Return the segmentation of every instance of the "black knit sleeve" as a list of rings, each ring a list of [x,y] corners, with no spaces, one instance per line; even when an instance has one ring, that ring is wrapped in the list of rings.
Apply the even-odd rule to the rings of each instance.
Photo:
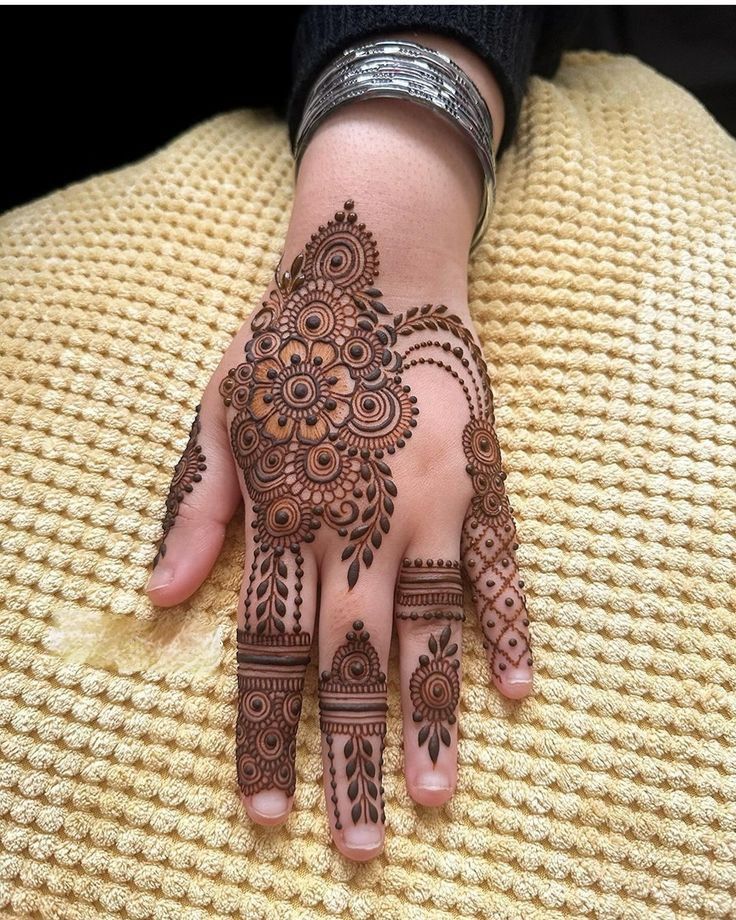
[[[300,18],[293,47],[293,80],[287,113],[291,141],[293,145],[309,89],[321,70],[342,50],[361,40],[401,30],[419,30],[443,34],[459,40],[485,60],[499,83],[505,102],[505,125],[498,152],[499,157],[513,137],[529,72],[550,76],[557,70],[562,51],[576,30],[581,14],[576,7],[399,5],[341,6],[309,6]]]

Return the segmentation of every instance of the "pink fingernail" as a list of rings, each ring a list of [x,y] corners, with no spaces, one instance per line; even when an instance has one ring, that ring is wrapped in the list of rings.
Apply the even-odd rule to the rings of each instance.
[[[173,582],[175,571],[173,566],[163,563],[159,563],[151,575],[145,589],[149,594],[160,590],[168,586]]]
[[[262,816],[268,818],[273,818],[281,816],[287,811],[288,801],[285,793],[279,790],[266,790],[254,794],[251,801],[252,810]]]
[[[427,791],[449,791],[450,787],[450,783],[446,776],[430,772],[418,776],[416,783],[417,787]]]

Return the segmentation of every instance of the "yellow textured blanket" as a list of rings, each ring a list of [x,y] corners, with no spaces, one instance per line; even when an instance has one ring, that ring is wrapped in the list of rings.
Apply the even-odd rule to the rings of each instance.
[[[517,514],[536,653],[536,693],[520,705],[503,700],[489,685],[477,622],[470,614],[465,634],[458,794],[439,812],[414,805],[403,786],[396,656],[391,661],[389,731],[385,761],[386,851],[369,865],[350,864],[330,844],[324,809],[313,659],[299,735],[296,807],[283,829],[254,827],[243,813],[234,781],[235,609],[242,553],[241,520],[233,522],[222,559],[192,602],[170,612],[153,612],[142,592],[173,464],[186,440],[192,409],[228,341],[262,292],[278,257],[291,195],[291,162],[284,125],[266,115],[236,110],[199,125],[144,161],[72,186],[0,217],[1,316],[0,643],[0,914],[68,920],[345,917],[414,920],[441,918],[723,918],[736,916],[736,615],[733,610],[736,476],[736,144],[689,95],[632,59],[580,53],[568,55],[554,82],[532,78],[515,143],[502,158],[496,218],[472,265],[472,308],[491,368],[510,493]]]

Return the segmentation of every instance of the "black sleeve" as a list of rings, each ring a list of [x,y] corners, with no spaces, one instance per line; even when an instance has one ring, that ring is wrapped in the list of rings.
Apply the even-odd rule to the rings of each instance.
[[[513,137],[528,76],[533,72],[552,77],[558,66],[562,52],[574,35],[583,16],[583,7],[508,6],[386,5],[352,6],[309,6],[300,18],[293,46],[293,80],[287,110],[290,138],[293,145],[306,98],[313,82],[325,66],[344,49],[361,40],[401,30],[420,30],[444,34],[459,40],[485,60],[498,81],[505,102],[505,125],[498,152],[499,157]]]

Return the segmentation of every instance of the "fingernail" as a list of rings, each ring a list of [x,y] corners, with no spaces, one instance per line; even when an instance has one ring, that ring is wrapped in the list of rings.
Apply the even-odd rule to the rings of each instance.
[[[347,847],[358,849],[371,849],[382,843],[383,836],[381,828],[374,824],[358,824],[358,825],[346,827],[343,832],[343,841]]]
[[[159,563],[151,575],[145,589],[148,594],[163,589],[172,583],[174,578],[174,568],[170,565],[163,563]]]
[[[519,699],[528,695],[533,688],[533,681],[531,677],[520,677],[515,679],[509,678],[502,687],[506,695],[513,699]]]
[[[451,788],[446,776],[433,772],[418,775],[415,785],[419,788],[429,791],[447,791]]]
[[[254,794],[251,800],[251,810],[266,818],[270,818],[279,817],[287,811],[288,799],[283,791],[274,789],[262,791]]]

